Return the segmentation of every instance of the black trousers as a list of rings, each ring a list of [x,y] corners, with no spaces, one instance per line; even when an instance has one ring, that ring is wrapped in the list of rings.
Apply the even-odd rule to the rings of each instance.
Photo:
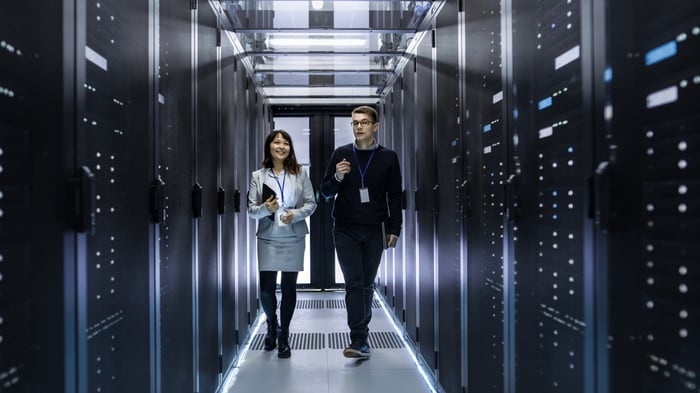
[[[349,225],[336,223],[334,230],[334,240],[339,264],[344,276],[346,293],[345,297],[347,313],[347,320],[352,340],[366,340],[369,332],[368,326],[372,316],[372,304],[374,292],[374,283],[381,260],[384,242],[381,225]]]
[[[282,272],[281,283],[281,291],[282,293],[280,305],[280,327],[285,328],[289,328],[296,304],[296,285],[298,272]],[[277,316],[276,314],[277,306],[276,287],[277,271],[259,271],[260,283],[260,302],[268,320],[276,320]]]

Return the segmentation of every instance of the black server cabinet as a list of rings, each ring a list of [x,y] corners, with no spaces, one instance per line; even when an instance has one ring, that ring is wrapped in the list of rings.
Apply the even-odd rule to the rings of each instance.
[[[158,175],[161,185],[154,184],[156,206],[160,205],[156,214],[159,221],[159,315],[155,316],[159,322],[160,387],[162,392],[173,392],[188,388],[194,391],[194,370],[193,290],[194,226],[192,218],[192,185],[194,177],[193,122],[194,117],[191,51],[193,47],[191,29],[192,12],[188,6],[169,2],[161,2],[159,9],[159,51],[157,116],[158,126]]]
[[[518,144],[513,147],[512,160],[521,171],[517,178],[516,192],[520,214],[515,220],[514,244],[515,272],[515,385],[517,390],[545,392],[589,392],[594,379],[590,355],[593,345],[591,337],[596,321],[589,312],[594,294],[586,291],[596,286],[588,272],[592,271],[592,255],[594,251],[591,222],[588,216],[588,180],[592,173],[593,157],[590,94],[592,59],[590,37],[583,32],[594,24],[586,12],[591,3],[579,0],[559,1],[517,1],[512,2],[512,60],[513,100],[508,107],[513,123],[509,137]]]
[[[459,47],[459,12],[457,2],[447,2],[443,7],[436,20],[435,49],[435,126],[435,144],[438,172],[437,179],[436,222],[437,256],[436,260],[437,326],[437,375],[441,386],[448,392],[460,391],[463,385],[461,375],[462,363],[461,359],[462,341],[462,267],[461,248],[462,244],[461,195],[462,171],[462,145],[460,85],[462,80],[460,69],[460,55],[463,49]]]
[[[610,23],[611,65],[607,75],[611,87],[612,117],[610,130],[615,149],[612,158],[611,186],[614,192],[610,217],[603,217],[609,224],[610,243],[621,242],[627,247],[617,247],[610,250],[611,326],[613,334],[611,385],[616,392],[632,380],[631,388],[640,392],[686,392],[698,390],[699,348],[698,300],[700,247],[697,242],[700,231],[700,167],[699,163],[700,119],[698,108],[700,96],[700,3],[677,1],[611,2],[611,21],[620,19],[623,23]],[[616,366],[620,363],[628,364],[633,371],[627,373]]]
[[[399,130],[396,126],[397,118],[395,112],[400,105],[396,100],[397,95],[395,91],[392,91],[382,104],[377,108],[380,120],[379,139],[379,143],[396,151]],[[401,290],[397,287],[397,248],[385,250],[382,259],[382,263],[378,270],[378,283],[377,287],[386,300],[387,304],[394,310],[397,292]]]
[[[418,253],[417,258],[419,290],[418,321],[417,335],[419,352],[432,369],[436,369],[435,338],[436,299],[435,276],[435,260],[436,184],[436,154],[434,149],[433,117],[434,113],[433,74],[433,48],[431,39],[423,39],[417,48],[416,61],[416,88],[417,92],[415,122],[416,126],[415,139],[417,148],[416,161],[416,192],[415,200]]]
[[[404,211],[404,224],[401,235],[404,249],[403,264],[405,279],[405,294],[403,314],[402,319],[405,325],[406,333],[413,343],[417,343],[417,328],[418,324],[417,303],[417,283],[418,271],[416,248],[417,244],[416,223],[416,204],[415,199],[417,162],[415,158],[417,154],[416,139],[417,129],[415,123],[416,99],[417,93],[415,88],[416,82],[415,58],[405,66],[402,76],[402,85],[403,103],[401,116],[403,120],[403,150],[400,156],[404,181],[405,199],[406,203]]]
[[[465,177],[469,180],[466,186],[467,197],[464,208],[467,248],[467,279],[468,385],[471,390],[482,392],[504,392],[505,363],[504,306],[504,260],[505,191],[508,168],[508,150],[504,95],[506,88],[503,77],[502,40],[501,28],[502,3],[486,0],[465,3],[466,24],[465,103],[467,116],[464,127],[465,147]]]
[[[390,302],[394,313],[399,320],[403,320],[403,310],[405,310],[405,281],[404,277],[406,257],[404,251],[404,242],[405,218],[402,217],[403,226],[401,235],[398,244],[389,254],[393,260],[393,293]],[[404,146],[407,134],[404,129],[404,118],[402,117],[404,104],[403,88],[401,86],[401,79],[396,84],[400,87],[392,92],[392,98],[393,104],[391,108],[392,112],[393,136],[392,148],[396,151],[401,164],[402,174],[402,185],[404,192],[406,189],[406,177],[404,163],[405,150]],[[402,216],[405,211],[405,200],[402,212]]]
[[[148,193],[153,177],[152,62],[153,54],[149,47],[149,3],[142,1],[89,1],[85,2],[86,32],[85,42],[78,41],[76,49],[79,57],[84,60],[84,103],[78,107],[78,117],[82,124],[78,138],[78,162],[83,163],[94,173],[95,188],[94,201],[96,225],[95,233],[87,237],[87,262],[83,276],[86,281],[87,325],[83,338],[87,343],[87,366],[78,370],[87,374],[88,390],[105,392],[150,391],[153,377],[151,367],[154,351],[150,335],[153,322],[150,311],[155,291],[151,288],[154,264],[153,255],[154,242],[151,236]]]
[[[218,121],[219,112],[218,87],[217,15],[207,3],[200,5],[196,11],[197,28],[196,39],[197,46],[196,50],[197,58],[195,72],[196,77],[195,156],[195,182],[193,190],[193,203],[196,235],[195,244],[196,251],[195,268],[195,295],[197,299],[195,311],[196,332],[197,392],[206,392],[215,391],[219,383],[221,371],[219,361],[219,296],[218,219],[218,190],[219,144]]]
[[[231,363],[237,352],[236,329],[237,295],[235,291],[236,285],[235,252],[235,240],[238,235],[235,224],[235,218],[239,207],[238,203],[240,196],[235,176],[236,156],[243,149],[239,146],[236,133],[241,131],[236,128],[236,120],[235,105],[237,92],[236,85],[236,73],[239,72],[231,41],[224,34],[221,38],[221,118],[220,169],[219,212],[221,216],[221,262],[222,298],[221,305],[222,363],[224,368]],[[241,72],[245,72],[241,66]]]
[[[79,251],[86,235],[77,233],[91,227],[89,209],[76,210],[74,202],[80,202],[78,190],[89,191],[89,171],[77,171],[74,154],[75,122],[76,79],[73,72],[75,68],[75,26],[85,19],[75,18],[73,1],[43,3],[39,13],[31,2],[13,2],[4,4],[0,19],[0,390],[10,392],[76,392],[79,382],[75,371],[79,360],[84,360],[84,351],[77,353],[77,340],[84,340],[84,309],[77,311],[76,287],[76,270]],[[80,312],[83,323],[75,324]]]
[[[237,275],[236,279],[237,313],[237,342],[239,346],[250,332],[251,320],[250,298],[256,299],[255,290],[257,283],[257,273],[251,269],[251,264],[250,260],[254,254],[249,255],[250,245],[249,237],[254,236],[254,232],[249,232],[249,219],[247,213],[247,193],[249,185],[251,153],[250,103],[249,82],[240,62],[236,78],[237,87],[236,104],[234,108],[236,127],[236,139],[239,144],[248,148],[237,150],[238,154],[234,156],[235,162],[234,175],[237,186],[241,190],[240,201],[240,211],[236,216],[236,265]],[[252,312],[256,311],[258,307],[254,307]]]

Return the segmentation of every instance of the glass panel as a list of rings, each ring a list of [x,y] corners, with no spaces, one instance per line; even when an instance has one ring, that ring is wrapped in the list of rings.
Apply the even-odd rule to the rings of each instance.
[[[274,117],[275,129],[281,129],[286,131],[291,137],[296,157],[298,162],[308,174],[310,172],[310,154],[309,150],[310,142],[309,138],[310,134],[309,117]],[[310,284],[310,240],[311,232],[306,238],[306,248],[304,258],[304,270],[298,273],[297,284]],[[280,284],[281,275],[278,274],[277,283]],[[311,228],[309,218],[306,218],[307,225]]]
[[[380,97],[382,90],[395,80],[393,76],[398,67],[405,65],[406,53],[423,35],[418,33],[421,23],[431,6],[431,2],[410,0],[386,1],[371,0],[301,1],[292,0],[240,1],[221,1],[226,19],[224,25],[243,59],[243,64],[253,72],[268,99],[290,101],[307,97],[362,97],[374,99]],[[292,89],[280,88],[287,86],[296,87]]]

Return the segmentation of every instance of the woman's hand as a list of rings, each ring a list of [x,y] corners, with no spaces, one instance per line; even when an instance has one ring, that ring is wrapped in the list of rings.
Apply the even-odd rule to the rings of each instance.
[[[286,208],[283,208],[284,212],[284,214],[280,215],[280,221],[285,224],[291,224],[293,219],[294,215],[292,211]]]
[[[278,210],[279,207],[278,202],[275,196],[271,196],[263,203],[269,212],[274,213]]]

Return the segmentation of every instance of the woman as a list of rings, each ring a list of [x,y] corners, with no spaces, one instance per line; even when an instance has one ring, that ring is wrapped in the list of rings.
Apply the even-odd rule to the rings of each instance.
[[[289,328],[296,304],[296,284],[298,272],[302,270],[305,250],[305,237],[309,232],[305,219],[313,213],[317,205],[315,201],[313,187],[307,174],[297,162],[290,135],[285,130],[273,130],[266,139],[262,168],[253,172],[251,176],[248,195],[248,213],[251,218],[258,219],[257,244],[261,304],[267,319],[267,331],[264,341],[264,349],[269,351],[278,346],[278,358],[287,358],[291,356],[291,350],[289,344]],[[281,283],[280,319],[278,324],[276,312],[277,307],[276,282],[278,270],[282,272]]]

